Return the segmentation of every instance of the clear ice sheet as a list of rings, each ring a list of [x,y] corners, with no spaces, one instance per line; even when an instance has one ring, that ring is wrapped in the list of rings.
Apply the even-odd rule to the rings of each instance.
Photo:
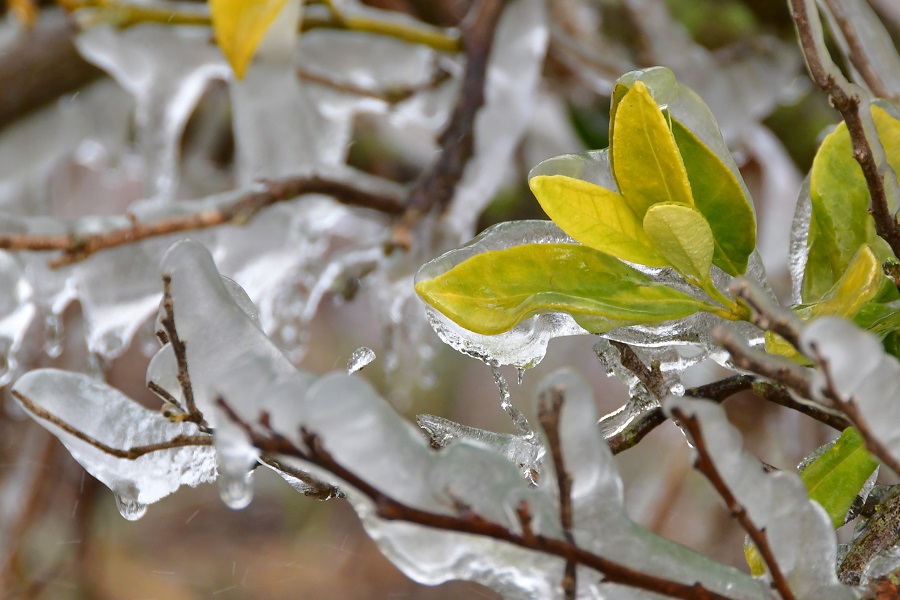
[[[804,353],[811,357],[815,351],[827,362],[830,375],[838,392],[846,399],[854,399],[861,416],[874,437],[887,447],[894,456],[900,456],[900,404],[896,400],[900,391],[900,361],[884,351],[884,347],[877,337],[860,329],[848,321],[835,317],[822,317],[813,321],[802,330],[800,338]],[[830,400],[825,392],[828,383],[825,373],[820,369],[816,369],[811,384],[812,398],[830,405]]]
[[[0,289],[6,293],[0,294],[0,386],[7,385],[19,372],[19,354],[28,331],[36,315],[37,311],[33,298],[33,290],[26,277],[25,271],[16,256],[8,252],[0,251]]]
[[[62,421],[104,444],[124,451],[132,447],[161,443],[182,435],[188,436],[201,434],[197,426],[191,423],[173,423],[157,411],[147,409],[106,384],[83,374],[51,369],[32,370],[20,378],[13,389]],[[216,479],[215,449],[211,446],[189,446],[152,452],[132,460],[114,457],[52,424],[32,414],[33,418],[62,441],[74,458],[91,474],[112,490],[125,517],[133,519],[141,516],[147,506],[172,493],[182,485],[196,486]]]
[[[742,440],[740,434],[728,421],[723,409],[711,401],[691,398],[670,396],[664,404],[669,415],[676,409],[699,420],[707,452],[721,478],[741,505],[756,528],[765,531],[776,561],[797,598],[857,598],[853,590],[838,583],[835,569],[837,542],[830,519],[820,505],[809,500],[804,484],[796,474],[788,471],[765,472],[756,458],[742,451]]]

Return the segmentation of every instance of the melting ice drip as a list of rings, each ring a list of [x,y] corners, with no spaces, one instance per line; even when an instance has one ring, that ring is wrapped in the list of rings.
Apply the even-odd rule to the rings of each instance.
[[[360,347],[353,352],[347,364],[347,373],[350,374],[356,373],[374,361],[376,357],[375,351],[367,347]]]

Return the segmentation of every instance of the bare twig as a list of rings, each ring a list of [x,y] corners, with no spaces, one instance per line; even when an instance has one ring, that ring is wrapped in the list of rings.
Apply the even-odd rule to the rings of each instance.
[[[860,111],[861,97],[859,88],[854,88],[840,72],[831,60],[824,42],[815,32],[812,19],[818,24],[819,20],[813,0],[790,0],[791,11],[811,77],[816,84],[829,95],[832,105],[839,111],[847,126],[853,149],[853,157],[861,166],[871,198],[871,212],[874,218],[877,234],[887,242],[896,256],[900,256],[900,225],[890,211],[886,182],[893,196],[898,196],[896,175],[887,163],[884,151],[875,129],[867,102],[864,111]]]
[[[816,342],[810,342],[809,346],[812,354],[812,358],[817,368],[824,376],[826,385],[821,391],[844,413],[853,426],[857,429],[864,440],[868,450],[896,474],[900,474],[900,462],[891,452],[871,431],[867,422],[859,411],[857,399],[853,397],[847,398],[841,394],[833,379],[828,360],[819,351]]]
[[[194,446],[209,446],[213,444],[213,437],[205,434],[189,436],[185,435],[179,435],[168,441],[141,446],[134,446],[127,449],[114,448],[90,436],[42,408],[19,392],[13,389],[12,395],[16,397],[29,412],[61,429],[71,435],[112,456],[122,459],[133,460],[150,453],[176,448]]]
[[[615,347],[619,352],[622,365],[634,374],[638,379],[660,402],[669,392],[663,377],[658,363],[654,363],[648,368],[629,345],[625,343],[613,340],[609,340],[611,345]]]
[[[833,17],[847,44],[847,58],[865,82],[869,89],[875,96],[883,98],[892,98],[878,74],[871,63],[862,46],[856,31],[840,4],[834,0],[825,0],[825,5]]]
[[[435,163],[417,182],[409,194],[403,219],[394,229],[394,245],[408,249],[412,242],[412,231],[416,222],[436,208],[441,211],[447,207],[463,174],[465,168],[474,151],[474,120],[484,101],[485,79],[496,27],[505,4],[502,0],[480,0],[467,19],[469,23],[463,34],[463,46],[466,59],[466,66],[457,101],[447,125],[438,140],[440,152]]]
[[[186,350],[186,343],[179,337],[176,327],[173,302],[170,291],[171,283],[171,277],[167,274],[163,274],[163,280],[164,286],[163,305],[164,316],[160,320],[175,355],[177,366],[177,379],[181,388],[184,401],[184,409],[186,413],[183,420],[193,422],[207,429],[202,413],[196,407],[192,386],[188,369]]]
[[[337,498],[344,498],[345,494],[338,488],[323,482],[319,480],[307,473],[283,462],[274,457],[264,454],[257,459],[263,463],[276,470],[281,471],[303,482],[309,489],[303,493],[305,496],[319,500],[327,500]]]
[[[765,293],[761,288],[747,279],[741,278],[729,285],[728,291],[735,297],[745,302],[753,310],[752,322],[763,330],[772,331],[782,337],[792,345],[799,350],[799,337],[802,321],[794,313],[775,304]]]
[[[756,546],[766,564],[773,581],[774,586],[784,600],[794,600],[794,596],[785,577],[780,568],[769,545],[765,529],[757,528],[750,518],[745,508],[736,498],[717,470],[708,452],[699,420],[693,415],[688,414],[674,406],[672,410],[673,416],[679,420],[683,429],[687,430],[692,437],[696,453],[695,468],[707,478],[721,497],[732,514],[746,531]]]
[[[672,597],[697,600],[726,600],[725,596],[707,589],[699,583],[688,585],[635,570],[583,549],[566,540],[551,538],[536,533],[531,529],[530,511],[525,507],[518,510],[522,532],[511,531],[507,526],[492,522],[471,511],[463,511],[456,514],[437,513],[409,506],[393,498],[338,462],[325,450],[317,434],[301,428],[301,434],[305,449],[300,448],[284,437],[270,429],[264,434],[258,433],[220,398],[219,404],[228,416],[245,431],[252,443],[263,452],[295,457],[327,471],[369,499],[373,504],[376,516],[386,520],[397,520],[437,529],[487,537],[560,558],[602,573],[607,581],[668,595]]]
[[[162,218],[153,222],[143,223],[133,220],[130,226],[119,229],[97,233],[56,235],[40,235],[9,233],[0,235],[0,250],[62,251],[63,255],[51,261],[51,266],[58,267],[80,261],[99,251],[137,242],[142,240],[187,231],[198,230],[228,224],[245,224],[265,208],[307,194],[325,194],[346,205],[367,208],[390,215],[399,215],[403,210],[400,198],[389,193],[378,193],[357,188],[343,181],[328,179],[318,176],[304,176],[264,182],[262,190],[249,193],[232,202],[219,207],[190,214]]]
[[[560,514],[560,520],[565,538],[570,544],[575,545],[573,533],[573,517],[571,497],[572,479],[566,468],[562,448],[559,421],[564,400],[562,388],[556,387],[542,394],[539,404],[539,419],[546,435],[554,466],[558,487]],[[570,560],[566,564],[562,587],[566,600],[574,600],[576,593],[576,563]]]
[[[851,425],[850,421],[839,411],[821,405],[810,400],[800,400],[791,395],[783,386],[766,381],[755,381],[752,386],[753,392],[762,399],[804,414],[838,431],[842,431]]]
[[[850,585],[859,585],[866,566],[877,556],[887,551],[898,543],[898,532],[896,524],[900,521],[900,488],[895,488],[890,494],[879,503],[874,514],[870,516],[864,528],[849,544],[846,553],[837,568],[838,577],[844,583]]]
[[[746,341],[736,334],[729,328],[720,326],[714,330],[714,340],[731,354],[733,363],[739,368],[755,373],[782,384],[795,391],[804,397],[809,398],[811,394],[809,390],[811,375],[810,370],[782,357],[770,354],[750,347]]]

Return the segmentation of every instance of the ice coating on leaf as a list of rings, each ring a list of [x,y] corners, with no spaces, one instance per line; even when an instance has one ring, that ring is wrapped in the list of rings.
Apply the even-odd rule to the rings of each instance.
[[[362,369],[373,362],[376,358],[376,354],[371,348],[365,347],[358,348],[352,353],[347,365],[347,373],[352,374]]]
[[[520,0],[505,7],[497,25],[485,79],[485,102],[476,119],[474,132],[475,146],[473,159],[469,164],[444,218],[450,227],[466,236],[470,235],[478,217],[493,197],[504,177],[522,136],[528,127],[535,107],[549,35],[545,3],[540,0]]]
[[[427,310],[429,320],[434,330],[443,341],[458,351],[493,365],[511,364],[518,367],[529,368],[540,362],[546,352],[547,345],[553,337],[587,334],[569,315],[556,313],[550,314],[540,314],[522,321],[511,330],[500,335],[486,336],[463,329],[429,306]],[[520,244],[533,243],[574,243],[551,221],[517,221],[502,223],[491,227],[464,246],[446,253],[423,266],[416,275],[416,282],[430,279],[452,268],[472,256],[490,250],[505,248]]]
[[[101,443],[120,450],[166,442],[180,436],[195,436],[201,433],[193,423],[172,423],[157,411],[146,409],[117,390],[87,375],[53,369],[37,369],[19,378],[13,389],[39,408]],[[86,470],[112,490],[126,518],[138,518],[146,506],[172,493],[182,485],[195,485],[216,480],[215,449],[210,445],[195,445],[156,451],[131,460],[112,456],[28,410],[26,405],[26,411],[44,427],[62,441],[72,455]]]
[[[715,469],[757,529],[765,531],[770,548],[781,571],[798,598],[855,598],[854,592],[838,583],[835,571],[837,544],[830,518],[821,506],[809,500],[805,486],[796,474],[786,471],[766,473],[756,458],[743,452],[740,434],[728,421],[723,409],[711,401],[691,398],[670,396],[664,405],[669,414],[698,420],[707,453]]]
[[[18,364],[18,354],[22,346],[26,333],[36,315],[36,308],[33,301],[33,289],[28,282],[18,259],[11,253],[0,251],[0,288],[4,293],[0,295],[0,386],[6,385],[17,374]]]
[[[810,179],[808,175],[804,180],[800,191],[791,227],[789,262],[792,286],[792,301],[797,304],[803,303],[802,289],[804,276],[809,254],[808,241],[810,229],[810,221],[812,214],[812,205],[810,195]]]
[[[763,587],[749,577],[732,568],[714,562],[690,550],[656,535],[632,522],[625,512],[622,483],[611,452],[596,428],[597,417],[593,393],[589,384],[581,375],[571,369],[561,369],[546,377],[539,386],[539,396],[550,397],[554,393],[561,393],[564,399],[560,419],[561,448],[566,468],[572,479],[571,494],[575,540],[581,547],[619,563],[646,572],[650,564],[654,575],[691,585],[698,582],[706,588],[731,598],[760,599],[769,597]],[[545,457],[545,470],[539,489],[554,497],[557,485],[552,464]]]
[[[838,393],[846,400],[853,399],[861,416],[872,435],[888,448],[894,456],[900,456],[900,405],[896,400],[900,391],[900,364],[896,358],[886,353],[877,337],[860,329],[848,321],[835,317],[821,317],[810,323],[801,333],[802,349],[807,356],[819,356],[827,364],[828,372]],[[814,399],[824,402],[831,402],[825,391],[828,387],[828,379],[823,369],[817,369],[812,378],[811,389]]]
[[[137,136],[146,170],[145,187],[148,196],[170,201],[176,191],[178,180],[177,165],[180,139],[185,125],[202,93],[213,79],[227,80],[230,76],[230,70],[218,49],[209,42],[207,29],[151,24],[142,24],[126,29],[117,29],[106,24],[88,28],[76,38],[77,47],[84,57],[109,73],[135,97]]]

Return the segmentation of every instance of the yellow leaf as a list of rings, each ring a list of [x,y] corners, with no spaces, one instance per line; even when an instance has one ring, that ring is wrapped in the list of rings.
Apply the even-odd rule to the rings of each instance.
[[[250,61],[269,28],[288,0],[209,0],[212,22],[217,43],[230,63],[234,72],[238,79],[242,78]]]
[[[643,228],[659,254],[669,261],[677,270],[691,281],[702,285],[710,281],[710,269],[714,252],[714,242],[710,227],[703,215],[689,205],[657,203],[648,209],[643,222]]]
[[[637,81],[618,103],[615,114],[615,125],[610,143],[613,171],[619,191],[629,204],[638,218],[642,220],[649,207],[660,202],[669,202],[693,206],[694,202],[685,166],[668,121],[642,81]]]
[[[32,29],[37,20],[38,14],[38,9],[35,0],[8,0],[8,7],[15,17],[16,21],[26,29]]]
[[[549,217],[567,234],[578,242],[628,261],[649,266],[669,266],[668,262],[657,253],[627,201],[619,194],[603,187],[581,180],[561,175],[543,176],[532,177],[529,183],[534,194]]]

